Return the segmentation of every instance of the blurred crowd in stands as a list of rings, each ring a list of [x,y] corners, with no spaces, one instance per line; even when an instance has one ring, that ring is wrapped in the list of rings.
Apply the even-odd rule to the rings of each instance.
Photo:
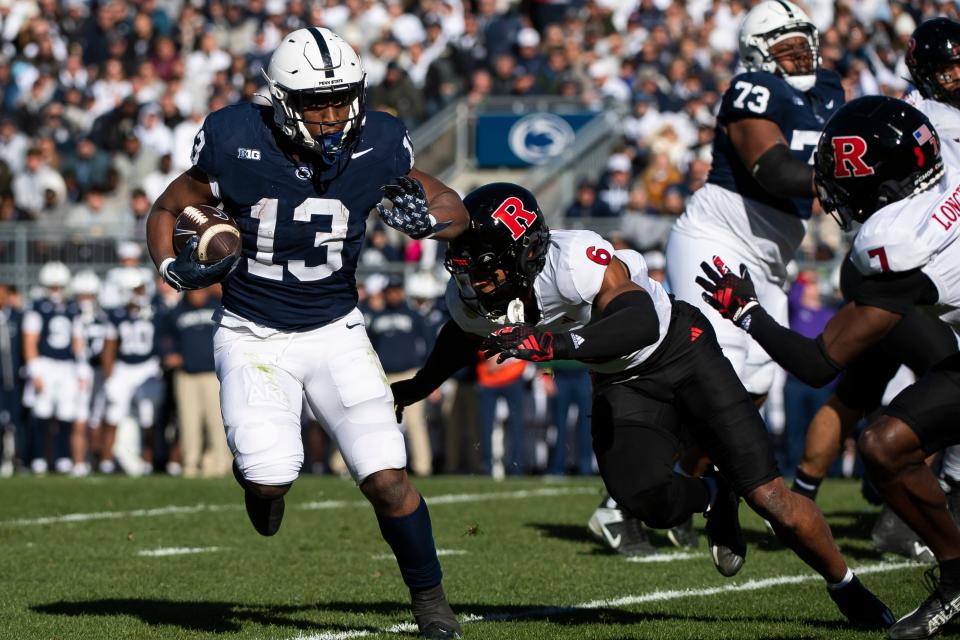
[[[737,66],[737,25],[750,3],[737,0],[540,0],[459,0],[271,0],[187,2],[180,0],[1,0],[0,11],[0,221],[31,221],[80,236],[140,239],[150,203],[175,175],[189,166],[192,141],[206,114],[238,100],[250,100],[264,88],[261,73],[279,39],[289,31],[309,24],[331,27],[360,52],[367,71],[369,108],[393,111],[412,129],[452,101],[465,97],[473,105],[491,96],[559,95],[581,100],[585,110],[600,110],[615,103],[631,114],[623,122],[623,144],[598,184],[584,183],[570,215],[597,217],[636,215],[669,219],[682,211],[686,197],[702,183],[709,168],[714,110]],[[810,0],[806,6],[820,30],[824,66],[840,71],[849,94],[874,93],[899,94],[905,87],[904,51],[908,36],[924,15],[957,10],[953,4],[931,0]]]
[[[663,271],[662,248],[671,224],[709,172],[715,110],[737,67],[737,24],[752,3],[738,0],[346,0],[110,1],[70,0],[0,0],[0,262],[4,261],[3,231],[22,225],[56,234],[67,244],[104,243],[108,258],[140,271],[152,298],[148,305],[158,337],[154,351],[159,394],[149,436],[138,427],[123,470],[139,473],[146,455],[149,468],[196,475],[223,475],[226,452],[216,429],[176,410],[188,386],[177,379],[200,372],[177,349],[175,309],[188,305],[215,306],[215,299],[185,300],[156,281],[136,250],[153,200],[178,173],[189,167],[193,139],[208,112],[263,92],[262,70],[283,34],[306,25],[327,26],[343,36],[363,56],[368,82],[367,108],[393,111],[412,129],[455,100],[477,105],[492,96],[566,96],[594,111],[616,106],[623,112],[622,139],[599,180],[583,179],[568,210],[546,214],[569,225],[601,229],[616,246],[643,250],[652,269]],[[557,366],[549,376],[530,364],[478,362],[405,416],[414,472],[462,471],[494,474],[592,472],[588,425],[589,376],[579,365]],[[445,316],[437,243],[406,240],[372,222],[361,268],[386,274],[369,276],[362,289],[369,330],[391,380],[405,377],[419,366]],[[941,0],[809,0],[803,3],[820,30],[823,65],[840,73],[849,97],[877,93],[899,95],[906,88],[904,54],[909,34],[926,15],[959,15],[956,4]],[[0,285],[0,374],[6,469],[57,469],[81,474],[107,459],[95,409],[79,428],[73,421],[67,434],[52,420],[41,446],[30,432],[31,419],[20,403],[26,378],[20,368],[20,313],[35,295]],[[832,288],[824,274],[809,273],[799,285],[797,319],[813,314],[819,323],[829,313]],[[833,222],[816,215],[800,259],[827,261],[842,253],[843,239]],[[305,412],[305,440],[314,470],[344,471],[334,452]],[[95,297],[104,309],[128,307],[130,290],[112,298],[109,274]],[[131,403],[118,414],[120,423],[144,422]],[[190,329],[213,330],[193,314]],[[79,458],[70,437],[87,441]],[[122,424],[113,424],[123,447]],[[98,402],[95,376],[90,401]]]

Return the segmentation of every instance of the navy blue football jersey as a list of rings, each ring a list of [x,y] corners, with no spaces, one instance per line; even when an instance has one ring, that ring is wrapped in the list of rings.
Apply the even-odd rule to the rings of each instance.
[[[110,325],[110,320],[106,312],[98,310],[90,315],[80,315],[80,321],[86,342],[86,354],[92,367],[100,366],[101,362],[101,356],[106,338],[111,334]]]
[[[816,85],[809,91],[804,93],[790,86],[783,78],[767,72],[748,72],[737,75],[723,96],[717,119],[711,169],[707,182],[711,183],[805,219],[811,216],[812,198],[785,198],[774,196],[761,187],[741,160],[726,133],[726,124],[744,118],[761,118],[771,120],[779,126],[795,158],[812,165],[814,151],[825,123],[844,103],[844,93],[839,77],[835,72],[821,69],[817,71]]]
[[[349,313],[357,303],[355,273],[363,241],[367,215],[382,200],[381,186],[412,169],[413,152],[405,126],[387,113],[368,112],[359,142],[349,157],[333,166],[305,161],[297,162],[278,145],[272,108],[243,102],[210,114],[195,139],[192,162],[212,179],[215,194],[221,199],[224,210],[236,220],[242,236],[242,257],[236,270],[224,283],[222,302],[226,309],[261,325],[289,331],[302,331],[322,326]]]
[[[136,308],[130,310],[124,306],[110,311],[109,318],[112,328],[111,334],[117,338],[118,344],[116,357],[118,361],[130,364],[137,364],[147,361],[159,354],[159,337],[156,325],[156,317],[152,310],[143,312]]]
[[[76,331],[75,322],[79,314],[79,309],[75,304],[68,302],[57,302],[47,299],[42,299],[35,302],[30,310],[24,315],[24,332],[31,333],[39,333],[38,348],[39,356],[57,360],[75,360],[72,345],[73,337]]]

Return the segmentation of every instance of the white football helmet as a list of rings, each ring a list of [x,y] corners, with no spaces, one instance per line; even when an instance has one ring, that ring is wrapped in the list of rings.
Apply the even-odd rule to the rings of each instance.
[[[65,289],[70,283],[71,279],[71,274],[69,269],[64,263],[57,261],[52,261],[44,264],[40,270],[39,275],[39,281],[42,286],[48,289],[53,288]]]
[[[118,287],[121,301],[125,305],[131,305],[143,308],[149,306],[149,297],[146,293],[146,281],[142,270],[137,267],[124,267],[119,270],[115,280]]]
[[[74,296],[96,296],[100,293],[101,283],[100,278],[92,271],[87,270],[77,273],[73,278],[71,282],[71,290]]]
[[[796,89],[805,92],[813,88],[816,82],[816,71],[820,64],[819,39],[817,29],[808,16],[801,8],[787,0],[767,0],[757,5],[747,13],[741,25],[739,35],[739,52],[742,63],[750,71],[764,71],[778,75]],[[788,75],[769,53],[770,47],[788,38],[799,36],[806,38],[812,55],[813,65],[809,73],[801,75]]]
[[[273,53],[268,67],[263,73],[268,85],[276,124],[292,141],[322,155],[329,161],[333,161],[342,152],[351,148],[359,138],[364,121],[364,95],[366,79],[364,68],[358,55],[342,38],[328,29],[320,27],[308,27],[294,31],[287,35]],[[315,139],[305,126],[302,107],[318,94],[337,94],[349,108],[347,117],[343,120],[312,123],[341,130],[322,134],[320,141]]]

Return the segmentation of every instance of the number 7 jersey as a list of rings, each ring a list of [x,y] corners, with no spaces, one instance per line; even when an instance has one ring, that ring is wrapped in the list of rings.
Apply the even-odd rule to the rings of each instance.
[[[258,325],[284,331],[304,331],[323,326],[349,313],[357,304],[355,274],[369,212],[382,198],[381,186],[397,176],[406,175],[413,166],[413,152],[405,126],[386,113],[367,111],[361,138],[350,155],[331,167],[313,161],[305,150],[299,163],[283,151],[277,140],[283,134],[274,129],[272,108],[243,102],[210,114],[194,140],[192,163],[209,176],[214,195],[221,200],[224,210],[234,218],[242,234],[242,257],[236,270],[224,283],[222,302],[226,311]]]

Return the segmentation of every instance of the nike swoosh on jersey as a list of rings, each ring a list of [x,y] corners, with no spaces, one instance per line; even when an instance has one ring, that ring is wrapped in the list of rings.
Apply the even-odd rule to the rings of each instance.
[[[361,151],[358,151],[352,154],[351,158],[354,159],[358,158],[368,153],[374,149],[372,147]]]
[[[363,325],[363,323],[357,323],[351,324],[347,323],[346,326],[346,328],[350,329],[358,327]]]

